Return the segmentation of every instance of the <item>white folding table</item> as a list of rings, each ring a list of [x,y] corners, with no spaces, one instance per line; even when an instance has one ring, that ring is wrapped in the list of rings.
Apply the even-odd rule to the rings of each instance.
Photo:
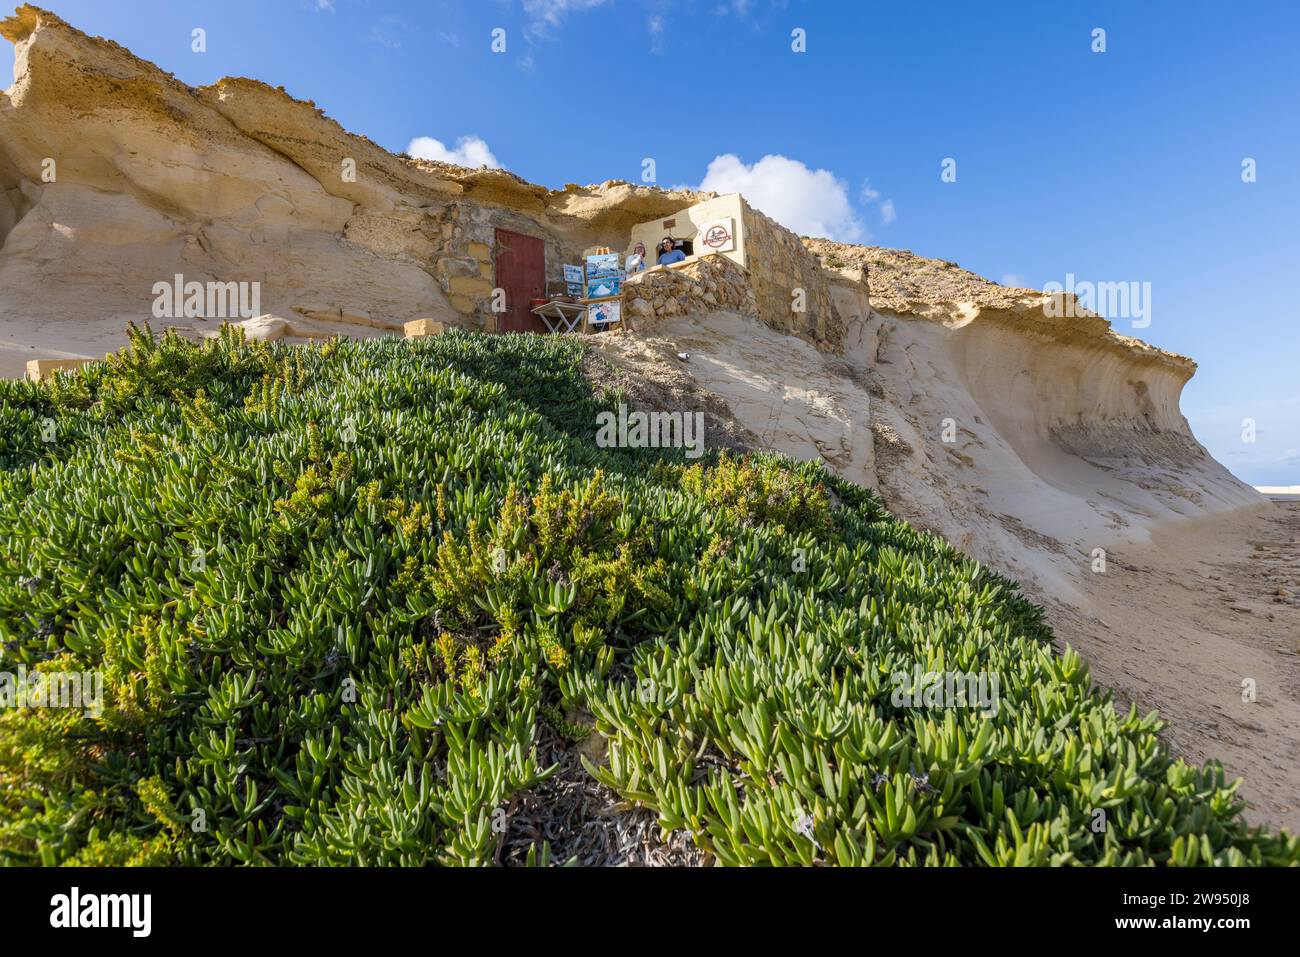
[[[534,314],[540,317],[551,333],[569,333],[574,331],[585,315],[586,311],[586,304],[578,303],[553,300],[530,309]]]

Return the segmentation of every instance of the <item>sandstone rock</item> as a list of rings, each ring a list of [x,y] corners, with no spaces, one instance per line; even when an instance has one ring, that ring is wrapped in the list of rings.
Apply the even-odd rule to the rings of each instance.
[[[448,327],[443,322],[429,319],[418,319],[405,323],[404,329],[405,338],[442,335]]]
[[[260,285],[260,311],[290,316],[308,289],[313,303],[303,315],[337,324],[343,334],[369,335],[427,315],[448,323],[463,314],[485,329],[496,324],[489,305],[497,227],[541,237],[551,279],[589,245],[621,246],[633,224],[678,212],[708,195],[617,181],[550,191],[503,170],[474,170],[391,155],[367,139],[348,133],[316,107],[253,79],[228,78],[193,89],[109,41],[87,37],[51,13],[25,5],[0,30],[16,46],[15,83],[0,99],[0,319],[20,341],[46,336],[67,346],[85,338],[84,328],[117,327],[150,316],[152,285],[173,276]],[[776,251],[764,268],[794,258],[814,290],[807,333],[835,328],[824,312],[830,305],[814,258],[788,230],[747,211],[755,252]],[[768,324],[783,324],[788,294],[757,274],[717,301],[745,303]],[[60,167],[57,183],[43,183],[40,162],[47,156],[76,155],[78,162]],[[684,311],[709,303],[692,292],[673,294]],[[693,266],[665,284],[710,277],[710,270]],[[130,162],[123,161],[122,142],[131,142]]]
[[[87,37],[54,15],[25,5],[0,30],[15,46],[15,82],[0,97],[0,323],[12,341],[66,356],[72,350],[96,354],[120,344],[124,321],[153,317],[153,285],[179,274],[196,279],[258,283],[261,315],[242,322],[249,334],[268,338],[398,333],[413,319],[495,329],[489,302],[497,228],[542,238],[551,279],[589,245],[621,246],[633,224],[678,212],[703,195],[615,181],[550,191],[503,170],[475,170],[397,157],[345,130],[318,109],[254,80],[228,79],[195,90],[109,41]],[[800,238],[746,204],[743,208],[747,269],[720,255],[703,256],[676,269],[652,269],[628,279],[629,315],[663,318],[724,311],[740,313],[867,368],[894,336],[877,314],[904,316],[921,330],[951,329],[949,353],[911,374],[927,382],[937,369],[952,369],[984,407],[1020,424],[1014,431],[1080,455],[1130,447],[1140,433],[1147,457],[1205,458],[1178,410],[1178,397],[1196,364],[1113,332],[1103,318],[1087,315],[1065,323],[1045,318],[1041,293],[1005,289],[949,264],[900,252]],[[49,156],[76,156],[51,184],[42,181],[42,160]],[[795,291],[803,297],[803,312],[791,310]],[[1017,382],[1014,402],[1004,395],[1010,382]],[[1215,485],[1222,501],[1238,500]]]
[[[448,279],[480,276],[480,264],[478,260],[470,258],[445,257],[437,260],[434,271],[435,275],[440,279]]]
[[[265,314],[254,318],[237,322],[231,324],[243,330],[245,338],[255,341],[276,341],[289,338],[300,339],[310,339],[329,338],[329,333],[308,323],[270,314]],[[221,333],[213,331],[205,334],[209,337],[215,337]]]
[[[41,359],[28,361],[26,365],[27,378],[39,382],[58,373],[76,370],[94,361],[88,358],[76,358],[72,359]]]
[[[350,328],[350,332],[355,333],[363,328],[376,329],[391,332],[401,332],[403,327],[401,322],[380,316],[376,316],[363,309],[352,309],[341,307],[331,308],[317,305],[309,306],[298,305],[293,307],[294,311],[319,322],[336,324]]]
[[[257,282],[263,311],[287,315],[304,288],[335,310],[361,310],[397,323],[441,306],[453,314],[435,280],[413,258],[424,254],[427,242],[412,224],[436,190],[417,188],[425,173],[407,172],[409,205],[393,190],[351,192],[333,159],[319,159],[320,179],[310,176],[308,157],[285,158],[291,141],[314,142],[318,111],[250,81],[195,91],[108,41],[88,38],[49,13],[25,5],[0,30],[16,47],[15,82],[0,98],[0,322],[15,338],[38,339],[43,332],[68,345],[99,336],[94,323],[110,320],[121,331],[126,321],[151,319],[154,285],[178,274],[200,281]],[[361,157],[366,144],[336,130],[338,148]],[[57,182],[42,182],[42,160],[76,156],[59,164]],[[368,154],[399,172],[404,164],[372,145]],[[274,150],[240,125],[276,141]],[[375,204],[354,214],[354,200]]]
[[[491,296],[493,289],[492,283],[480,276],[476,264],[473,275],[463,276],[454,276],[449,279],[449,286],[451,293],[469,296]]]

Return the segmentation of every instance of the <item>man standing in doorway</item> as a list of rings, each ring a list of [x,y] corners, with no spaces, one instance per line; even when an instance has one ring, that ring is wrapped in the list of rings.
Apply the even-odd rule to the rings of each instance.
[[[664,237],[660,244],[659,256],[657,261],[659,265],[668,265],[684,261],[687,257],[680,249],[676,249],[672,237]]]

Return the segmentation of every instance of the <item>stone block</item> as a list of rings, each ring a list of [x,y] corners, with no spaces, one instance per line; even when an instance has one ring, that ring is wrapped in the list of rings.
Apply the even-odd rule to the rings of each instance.
[[[452,256],[439,259],[435,265],[435,275],[441,279],[456,277],[481,278],[481,264],[476,260],[469,258]]]
[[[26,370],[27,377],[33,381],[39,382],[59,372],[76,370],[94,361],[87,358],[75,358],[71,359],[40,359],[27,361]]]
[[[444,322],[428,319],[417,319],[405,323],[403,328],[406,338],[441,335],[447,328]]]
[[[451,276],[449,283],[449,289],[452,294],[468,296],[490,296],[494,287],[491,282],[479,275],[473,276]]]

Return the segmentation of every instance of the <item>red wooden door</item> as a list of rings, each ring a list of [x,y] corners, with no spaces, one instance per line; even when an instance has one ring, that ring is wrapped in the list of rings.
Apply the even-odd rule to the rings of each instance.
[[[504,291],[506,311],[498,315],[497,329],[502,332],[515,331],[546,332],[544,322],[530,312],[532,299],[545,297],[545,283],[544,242],[540,239],[497,228],[495,234],[496,244],[495,267],[496,286]]]

